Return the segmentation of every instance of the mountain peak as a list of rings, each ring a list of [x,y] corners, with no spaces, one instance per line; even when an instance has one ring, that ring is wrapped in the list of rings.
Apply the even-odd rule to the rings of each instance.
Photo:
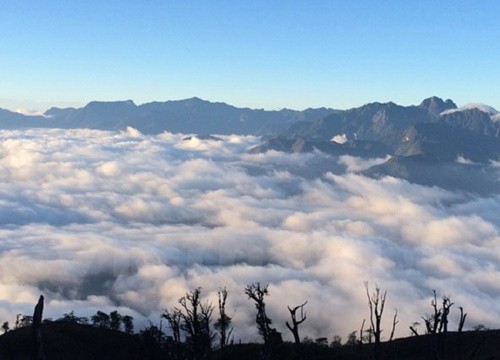
[[[120,106],[121,107],[136,107],[136,105],[133,100],[128,99],[130,100],[116,101],[92,101],[88,103],[85,107],[86,108],[92,108],[105,106],[106,107]]]
[[[193,97],[183,100],[184,102],[197,104],[206,103],[210,103],[209,101],[205,100],[195,96],[196,97]]]
[[[446,101],[436,96],[432,96],[423,100],[419,106],[420,107],[427,109],[430,113],[438,115],[444,111],[457,108],[457,106],[451,99],[447,99]]]

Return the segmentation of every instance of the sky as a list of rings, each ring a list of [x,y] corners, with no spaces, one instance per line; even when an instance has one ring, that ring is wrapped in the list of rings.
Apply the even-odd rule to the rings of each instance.
[[[500,2],[492,1],[332,1],[127,1],[64,1],[4,0],[0,6],[0,79],[0,107],[9,109],[44,110],[51,106],[82,106],[92,100],[110,101],[131,99],[138,103],[189,98],[194,96],[213,101],[221,101],[235,105],[267,109],[321,107],[344,109],[375,101],[392,101],[404,105],[415,104],[432,95],[453,99],[459,105],[471,102],[481,102],[500,109],[499,20]]]

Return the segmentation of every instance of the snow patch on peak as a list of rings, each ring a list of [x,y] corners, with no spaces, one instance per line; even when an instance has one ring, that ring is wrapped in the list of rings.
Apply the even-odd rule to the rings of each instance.
[[[332,137],[330,141],[335,142],[341,144],[343,144],[347,142],[348,141],[346,133],[341,135],[336,135],[333,137]]]

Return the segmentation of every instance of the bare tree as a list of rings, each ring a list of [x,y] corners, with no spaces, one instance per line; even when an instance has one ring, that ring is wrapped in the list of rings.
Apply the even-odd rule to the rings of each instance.
[[[259,332],[263,339],[264,343],[264,350],[262,356],[263,359],[270,359],[272,348],[277,344],[282,342],[281,334],[271,327],[272,321],[267,315],[265,305],[264,297],[269,295],[268,288],[267,290],[268,285],[263,286],[258,282],[247,286],[244,290],[244,292],[249,298],[255,302],[255,306],[257,310],[256,321]]]
[[[171,359],[182,359],[183,357],[182,351],[181,336],[181,325],[182,315],[179,309],[174,308],[171,312],[167,308],[161,316],[166,319],[172,332],[173,344],[173,349],[171,349]]]
[[[270,337],[272,320],[267,316],[265,305],[264,297],[269,295],[268,289],[268,285],[262,286],[261,286],[260,282],[248,285],[247,286],[244,291],[248,298],[254,301],[256,309],[257,309],[256,320],[259,332],[262,337],[265,344],[269,344],[269,339]]]
[[[202,327],[202,337],[203,345],[207,351],[211,351],[212,347],[212,343],[215,337],[215,336],[211,329],[211,319],[213,312],[215,308],[212,304],[207,301],[205,304],[200,304],[201,323]]]
[[[441,299],[441,306],[438,305],[437,294],[435,290],[432,290],[432,298],[430,303],[433,311],[422,318],[425,324],[426,334],[433,335],[433,346],[434,356],[439,358],[447,356],[448,348],[448,341],[447,337],[448,327],[448,319],[451,307],[454,305],[449,296],[443,296]],[[459,327],[459,334],[462,330],[463,325],[462,321],[465,322],[465,318],[462,307],[461,309],[461,315]],[[418,334],[415,328],[410,326],[410,330],[416,335]],[[459,346],[461,346],[461,342]]]
[[[398,313],[396,308],[395,311],[395,313],[393,319],[392,327],[390,336],[389,341],[392,341],[394,336],[396,326],[399,322],[398,320],[397,322],[397,317]]]
[[[370,316],[371,330],[373,334],[375,342],[375,358],[376,360],[380,359],[380,345],[382,329],[381,328],[381,321],[383,314],[386,299],[387,291],[382,293],[377,284],[375,290],[371,295],[369,291],[368,282],[365,282],[366,295],[367,295],[370,312]]]
[[[409,326],[410,331],[411,331],[414,336],[419,336],[417,328],[420,324],[419,322],[414,322],[413,324]]]
[[[214,324],[214,326],[217,331],[219,335],[219,346],[222,350],[229,343],[233,329],[229,326],[231,326],[232,317],[228,316],[226,312],[226,303],[228,295],[228,290],[224,287],[225,288],[219,290],[217,294],[218,296],[218,303],[219,317]]]
[[[300,305],[293,308],[293,309],[288,306],[287,307],[290,313],[291,317],[292,324],[291,326],[287,320],[286,325],[293,335],[295,343],[298,345],[300,344],[300,339],[298,327],[301,324],[307,319],[307,317],[304,311],[304,307],[307,303],[307,300],[306,302]],[[300,308],[300,317],[301,318],[297,319],[297,312]]]
[[[460,311],[460,319],[459,321],[458,332],[461,333],[463,329],[467,315],[467,313],[464,314],[463,309],[463,307],[459,307]]]
[[[366,320],[367,319],[363,319],[363,321],[360,329],[359,342],[361,345],[363,342],[363,335],[364,327]]]
[[[439,325],[441,321],[442,311],[442,310],[438,308],[437,303],[437,295],[435,290],[432,290],[433,294],[433,298],[431,301],[431,305],[433,309],[433,314],[422,317],[424,321],[426,328],[426,333],[429,334],[436,334],[439,328]]]
[[[214,307],[208,303],[204,305],[201,302],[201,288],[197,288],[179,299],[181,309],[177,309],[179,312],[182,320],[181,329],[186,333],[186,343],[195,360],[207,358],[211,351],[212,334],[210,332],[210,325],[211,317]]]
[[[438,307],[437,296],[436,291],[432,289],[433,297],[431,301],[431,305],[433,309],[433,314],[429,314],[421,318],[424,320],[427,334],[447,333],[448,329],[448,318],[450,309],[454,303],[452,303],[449,296],[442,296],[442,303],[441,307]]]
[[[43,343],[42,328],[42,324],[44,304],[44,297],[41,295],[37,304],[34,309],[33,322],[33,334],[35,345],[35,360],[44,360],[45,356]]]
[[[450,310],[451,307],[454,303],[451,302],[450,297],[443,296],[442,301],[441,314],[442,312],[441,319],[441,320],[439,328],[439,333],[447,333],[448,329],[448,317]]]
[[[173,339],[175,344],[180,344],[181,342],[180,334],[181,326],[181,317],[182,319],[181,313],[179,310],[174,308],[174,310],[170,311],[167,308],[165,311],[162,315],[162,317],[166,319],[172,332]]]

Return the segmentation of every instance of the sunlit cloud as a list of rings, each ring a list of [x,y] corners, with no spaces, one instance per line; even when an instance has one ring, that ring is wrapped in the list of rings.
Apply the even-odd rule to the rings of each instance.
[[[98,309],[109,311],[115,308],[132,315],[144,324],[147,318],[158,320],[161,312],[189,290],[201,286],[205,295],[213,301],[218,288],[225,285],[230,292],[229,307],[234,314],[235,336],[250,340],[258,340],[252,305],[243,294],[244,285],[258,281],[270,284],[269,311],[275,326],[289,339],[284,323],[288,315],[287,306],[307,302],[308,319],[302,333],[312,337],[342,335],[358,329],[367,312],[363,282],[377,283],[388,290],[387,312],[397,307],[400,315],[399,336],[408,335],[408,326],[428,312],[430,289],[448,295],[468,312],[469,326],[481,323],[492,328],[500,322],[500,250],[500,199],[498,195],[485,198],[412,184],[392,177],[375,180],[354,173],[386,159],[363,160],[351,157],[334,158],[321,153],[299,154],[268,153],[251,155],[246,151],[259,142],[255,137],[221,136],[223,141],[193,139],[183,140],[185,136],[166,133],[150,137],[130,128],[119,133],[90,130],[46,130],[0,131],[0,317],[10,321],[17,312],[30,312],[40,293],[46,294],[46,316],[57,317],[72,310],[81,315],[90,315]],[[308,173],[308,165],[317,170]],[[391,321],[388,313],[386,327]]]

